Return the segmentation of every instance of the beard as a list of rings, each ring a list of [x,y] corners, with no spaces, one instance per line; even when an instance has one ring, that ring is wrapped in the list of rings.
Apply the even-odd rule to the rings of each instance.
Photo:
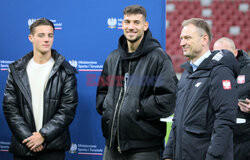
[[[125,37],[127,41],[129,41],[131,43],[135,43],[143,37],[143,33],[142,33],[138,35],[133,39],[131,39],[128,35],[124,34]]]
[[[138,41],[140,38],[141,40],[142,35],[140,36],[138,36],[134,39],[128,39],[126,36],[127,41],[131,42],[129,43],[134,43]]]

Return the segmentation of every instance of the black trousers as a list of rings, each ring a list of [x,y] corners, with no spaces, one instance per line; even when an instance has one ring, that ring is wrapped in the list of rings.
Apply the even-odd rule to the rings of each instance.
[[[105,145],[103,160],[161,160],[161,150],[145,152],[132,153],[126,154],[122,153],[121,155],[116,149],[110,149],[106,146]]]
[[[234,160],[250,160],[250,140],[247,141],[234,143]]]
[[[36,156],[18,156],[14,155],[14,160],[65,160],[65,152],[41,152]]]

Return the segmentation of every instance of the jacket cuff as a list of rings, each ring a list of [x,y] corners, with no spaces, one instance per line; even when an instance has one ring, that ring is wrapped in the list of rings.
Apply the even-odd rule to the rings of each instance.
[[[47,137],[46,136],[41,130],[39,132],[42,136],[44,138],[44,142],[45,142]]]

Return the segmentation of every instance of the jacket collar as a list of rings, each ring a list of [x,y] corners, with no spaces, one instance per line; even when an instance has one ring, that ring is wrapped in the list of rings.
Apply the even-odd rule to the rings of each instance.
[[[27,65],[29,61],[33,56],[33,51],[30,52],[20,59],[14,62],[13,64],[16,70],[21,70],[26,69]],[[53,68],[53,70],[57,70],[61,64],[62,64],[65,59],[62,55],[59,54],[56,50],[52,49],[51,52],[53,60],[54,58],[55,64]]]
[[[238,54],[236,58],[237,58],[237,59],[240,64],[240,68],[241,68],[250,63],[250,59],[247,53],[243,50],[238,50]]]
[[[126,37],[123,35],[120,37],[119,42],[118,48],[119,52],[120,55],[122,60],[129,60],[137,58],[145,55],[149,53],[154,49],[158,47],[160,47],[160,43],[155,39],[152,36],[152,34],[149,29],[148,30],[144,32],[144,36],[141,42],[136,51],[132,53],[128,53],[128,49]]]

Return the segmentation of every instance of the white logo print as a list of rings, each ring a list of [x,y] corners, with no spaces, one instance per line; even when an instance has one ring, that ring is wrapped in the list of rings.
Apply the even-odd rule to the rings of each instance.
[[[109,18],[107,22],[109,26],[107,27],[112,28],[110,29],[116,28],[117,20],[116,18]]]
[[[197,87],[199,87],[202,83],[203,82],[199,82],[194,85]]]

